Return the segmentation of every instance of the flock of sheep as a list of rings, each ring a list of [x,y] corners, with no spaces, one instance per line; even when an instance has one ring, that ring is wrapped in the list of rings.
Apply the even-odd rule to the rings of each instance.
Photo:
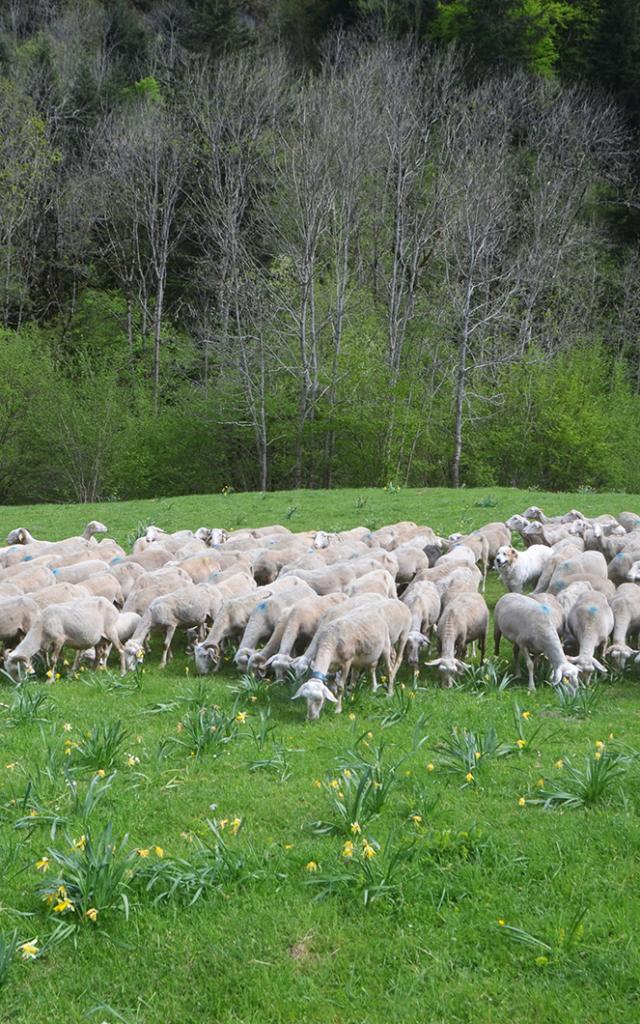
[[[389,694],[404,658],[418,677],[422,652],[437,643],[437,657],[424,663],[439,670],[445,686],[466,669],[467,648],[477,643],[483,659],[490,612],[482,593],[492,565],[508,590],[497,602],[494,618],[495,653],[503,636],[512,642],[516,667],[524,656],[530,689],[534,688],[535,662],[542,656],[550,665],[552,684],[575,688],[606,667],[596,658],[610,655],[621,667],[638,653],[630,644],[640,629],[640,517],[632,512],[588,518],[576,510],[551,518],[535,506],[503,523],[494,521],[469,534],[440,537],[430,528],[403,521],[372,532],[363,526],[336,535],[321,531],[294,533],[282,526],[228,531],[206,528],[168,533],[150,526],[128,554],[110,538],[96,539],[107,527],[93,520],[81,535],[54,542],[36,540],[24,527],[12,531],[0,553],[0,634],[5,672],[18,682],[36,655],[45,655],[52,675],[65,646],[75,650],[74,672],[83,657],[102,667],[114,648],[124,675],[144,659],[152,632],[164,634],[160,667],[165,667],[176,630],[184,631],[199,675],[218,669],[226,648],[237,646],[233,661],[239,670],[278,678],[292,672],[300,683],[294,698],[306,699],[309,719],[317,719],[327,699],[340,712],[344,690],[362,671],[369,671],[375,691],[379,666],[384,669]],[[514,531],[522,537],[524,551],[511,546]]]

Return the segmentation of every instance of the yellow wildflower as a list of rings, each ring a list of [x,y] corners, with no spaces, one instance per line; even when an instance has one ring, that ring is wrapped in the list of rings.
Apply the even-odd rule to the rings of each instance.
[[[345,769],[343,773],[343,774],[346,779],[350,779],[352,775],[351,771],[347,769]]]
[[[235,719],[238,723],[243,724],[246,720],[247,716],[247,712],[243,711],[239,711],[236,715],[236,719]]]
[[[22,958],[23,960],[34,959],[38,955],[39,951],[36,941],[31,942],[25,942],[20,947]]]
[[[29,816],[31,817],[35,817],[38,816],[38,811],[34,809],[33,808],[30,812]]]
[[[312,873],[318,870],[318,863],[312,860],[306,864],[305,868],[308,872]]]
[[[530,718],[531,712],[527,710],[525,710],[524,712],[523,710],[521,717],[526,720]]]
[[[63,724],[63,731],[68,732],[70,732],[72,728],[71,723],[67,722]]]
[[[317,779],[311,784],[316,788],[321,788],[322,784],[320,780],[318,779]]]
[[[101,778],[105,777],[106,773],[104,769],[100,768],[101,769],[98,769],[96,773],[97,777]]]
[[[428,772],[433,772],[434,768],[434,764],[431,762],[429,762],[426,767]]]
[[[287,843],[283,844],[283,849],[288,851],[289,850],[293,848],[294,844],[290,843]]]
[[[59,681],[61,677],[60,673],[56,673],[55,676],[55,680],[58,681]]]
[[[332,779],[329,784],[332,789],[339,789],[340,784],[338,780],[336,779]]]
[[[164,852],[163,848],[157,845],[155,846],[154,847],[154,851],[157,857],[161,859],[164,857]]]
[[[480,751],[476,751],[474,755],[474,756],[476,760],[480,760],[481,756],[482,756]]]
[[[373,734],[370,730],[368,733],[367,731],[367,738],[371,739],[373,738]]]
[[[343,857],[348,858],[353,857],[354,849],[354,845],[351,840],[347,840],[344,844],[342,852]]]
[[[472,773],[469,771],[466,775],[465,777],[467,782],[471,782],[474,781],[474,777]]]
[[[69,909],[73,909],[73,903],[67,896],[58,902],[53,908],[53,913],[64,913]]]
[[[541,955],[537,957],[536,956],[535,961],[536,965],[543,967],[548,964],[548,957],[544,955]]]
[[[49,669],[46,673],[46,678],[48,679],[52,679],[53,677],[53,672],[50,670]]]
[[[219,829],[224,830],[228,823],[228,819],[221,819],[218,821],[218,825]]]
[[[597,750],[602,750],[604,747],[604,742],[600,740],[596,741],[595,746]]]
[[[141,858],[145,858],[149,857],[150,851],[148,848],[144,848],[140,849],[137,849],[137,853]]]
[[[36,870],[43,872],[43,873],[47,871],[49,867],[49,858],[46,856],[44,856],[36,862],[35,865]]]
[[[498,918],[498,923],[500,927],[504,927],[506,923],[505,919],[500,918],[499,920]]]
[[[350,721],[354,721],[356,718],[356,717],[355,713],[351,712],[348,717]]]
[[[564,761],[563,759],[559,759],[559,760],[555,762],[554,767],[557,769],[562,769],[564,766]]]
[[[85,916],[95,923],[97,919],[98,911],[94,906],[86,911]]]
[[[411,819],[414,823],[415,824],[421,824],[423,819],[422,820],[422,816],[417,814],[412,814]]]
[[[357,835],[361,834],[361,827],[358,821],[351,823],[350,830],[353,835]]]
[[[596,751],[594,755],[595,760],[600,760],[602,756],[602,755],[601,751]]]
[[[18,766],[18,762],[10,762],[12,763],[7,763],[5,764],[5,768],[9,770],[13,770]]]
[[[544,787],[545,781],[543,777],[540,777],[537,781],[536,785],[540,788]]]
[[[520,738],[516,741],[516,745],[517,745],[519,749],[523,749],[526,745],[526,740]]]
[[[86,837],[83,833],[79,839],[72,844],[72,848],[82,850],[86,847]]]
[[[363,846],[363,854],[368,860],[376,856],[376,852],[373,846],[369,842],[365,840]]]
[[[526,806],[526,800],[525,798],[521,796],[518,801],[518,806],[522,807]]]
[[[130,766],[135,766],[139,764],[141,760],[137,756],[129,754],[127,757],[127,764]]]
[[[237,835],[241,827],[242,823],[242,818],[236,817],[232,820],[230,828],[230,832],[233,836]]]

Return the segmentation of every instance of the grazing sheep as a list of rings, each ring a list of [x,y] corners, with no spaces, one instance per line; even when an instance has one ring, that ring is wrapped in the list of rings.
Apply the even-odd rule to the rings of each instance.
[[[356,575],[352,568],[346,563],[338,563],[320,570],[292,570],[287,575],[278,577],[284,581],[293,575],[307,584],[314,591],[321,596],[335,592],[345,592],[348,586],[356,580]]]
[[[519,552],[513,547],[506,545],[498,549],[494,562],[494,566],[504,584],[510,592],[521,593],[527,584],[537,583],[544,567],[552,555],[552,549],[544,545],[532,545],[523,552]]]
[[[279,622],[284,620],[293,606],[302,599],[301,587],[294,587],[290,589],[279,590],[258,604],[251,614],[239,643],[238,649],[234,657],[234,663],[241,671],[245,671],[251,658],[255,654],[259,641],[270,638],[277,627]],[[308,596],[313,592],[310,588]]]
[[[624,582],[635,581],[637,577],[637,572],[634,568],[640,558],[640,546],[634,546],[624,550],[615,555],[609,564],[608,569],[608,578],[617,586]]]
[[[629,533],[640,530],[640,515],[632,512],[622,512],[616,517],[618,521],[623,527],[627,533]]]
[[[52,570],[56,578],[57,582],[63,583],[80,584],[93,575],[103,574],[105,571],[105,563],[99,559],[78,562],[74,564],[60,567],[56,567]]]
[[[531,597],[517,594],[506,594],[501,597],[496,605],[494,615],[494,646],[495,656],[499,654],[500,641],[503,634],[513,645],[515,673],[519,674],[520,657],[524,655],[527,667],[529,680],[528,685],[529,690],[535,690],[534,669],[534,656],[544,655],[552,666],[552,685],[560,685],[565,678],[576,688],[579,677],[579,669],[568,660],[564,652],[550,611]]]
[[[244,595],[226,600],[215,617],[209,632],[202,643],[197,643],[194,648],[194,657],[196,670],[199,675],[205,675],[212,671],[218,670],[222,656],[222,646],[224,641],[232,637],[240,637],[245,629],[251,614],[259,603],[271,595],[272,589],[268,587],[262,587]]]
[[[606,597],[601,593],[594,591],[580,595],[571,608],[567,617],[567,630],[579,645],[579,654],[569,659],[578,667],[580,674],[588,684],[594,671],[606,673],[606,667],[594,658],[598,648],[604,649],[614,626],[614,615]]]
[[[158,668],[164,668],[170,655],[170,648],[176,629],[180,628],[185,629],[204,626],[210,611],[210,599],[207,591],[195,584],[190,583],[170,593],[157,597],[150,603],[135,632],[125,645],[125,657],[127,670],[131,672],[144,657],[145,643],[149,635],[153,632],[161,631],[164,635],[163,651]]]
[[[260,672],[267,668],[274,671],[276,679],[281,679],[286,671],[291,667],[295,647],[304,641],[308,646],[316,632],[319,624],[325,614],[347,601],[347,597],[340,593],[333,593],[322,597],[314,594],[301,600],[295,604],[277,626],[268,642],[263,649],[254,653],[249,662],[249,669]]]
[[[453,686],[453,677],[460,671],[468,667],[464,662],[468,643],[479,641],[481,664],[484,659],[489,612],[485,601],[481,594],[464,592],[456,595],[447,605],[439,620],[437,630],[439,657],[426,663],[427,667],[437,667],[442,674],[443,686],[449,687]]]
[[[605,656],[611,656],[620,668],[624,668],[628,659],[637,652],[630,647],[627,639],[634,636],[637,645],[637,637],[640,630],[640,587],[635,583],[624,583],[619,586],[614,594],[608,599],[614,618],[614,623],[611,644],[604,652]]]
[[[533,520],[522,532],[522,536],[525,542],[543,544],[551,547],[559,541],[569,538],[575,535],[568,525],[549,526]]]
[[[307,703],[307,721],[313,721],[318,720],[326,699],[337,704],[337,699],[325,683],[318,678],[314,678],[305,681],[291,698],[293,700],[301,698],[305,699]]]
[[[349,597],[353,597],[366,593],[377,593],[386,598],[397,598],[396,583],[390,573],[384,569],[377,569],[363,575],[352,581],[346,588],[345,592]]]
[[[177,567],[147,574],[139,579],[127,598],[122,608],[123,612],[134,612],[143,616],[153,600],[157,597],[168,594],[192,582],[187,575]]]
[[[540,575],[538,584],[535,588],[537,592],[544,590],[554,593],[568,585],[564,581],[580,576],[597,577],[605,581],[607,577],[607,566],[605,558],[600,552],[588,551],[563,559],[559,562],[549,558],[545,567],[546,571]]]
[[[0,601],[0,640],[5,641],[21,640],[29,631],[40,615],[40,609],[30,596],[21,595],[14,597],[6,597]]]
[[[370,671],[373,688],[377,688],[376,670],[379,662],[383,661],[390,681],[393,674],[391,643],[384,613],[377,606],[371,606],[342,617],[320,628],[314,656],[311,665],[311,679],[326,683],[330,672],[335,672],[337,693],[336,713],[341,713],[344,688],[352,668]]]
[[[16,679],[21,664],[30,667],[32,658],[41,651],[51,653],[51,672],[55,673],[58,658],[65,645],[80,652],[110,641],[120,654],[121,674],[126,672],[124,649],[117,632],[118,611],[103,597],[87,597],[75,602],[49,606],[43,610],[22,641],[13,651],[6,653],[5,668]]]
[[[407,640],[407,662],[413,669],[414,686],[419,674],[419,658],[421,649],[430,643],[430,634],[435,630],[441,611],[441,599],[437,587],[432,583],[425,581],[411,583],[400,599],[409,609],[411,613],[411,625]]]

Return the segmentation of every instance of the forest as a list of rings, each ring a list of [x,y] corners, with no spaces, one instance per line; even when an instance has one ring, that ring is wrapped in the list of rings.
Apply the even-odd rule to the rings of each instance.
[[[0,503],[95,501],[236,490],[437,485],[640,491],[640,218],[638,214],[640,99],[640,11],[635,0],[114,0],[0,0]]]

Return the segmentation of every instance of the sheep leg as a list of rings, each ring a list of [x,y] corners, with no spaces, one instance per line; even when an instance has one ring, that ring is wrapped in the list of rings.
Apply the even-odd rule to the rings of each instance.
[[[494,624],[494,655],[496,658],[499,654],[500,645],[501,637],[501,632],[498,626]]]
[[[480,665],[484,664],[486,649],[486,632],[482,634],[479,640],[480,658]]]
[[[71,668],[71,674],[76,673],[79,669],[82,655],[83,651],[77,650]]]
[[[387,695],[392,698],[394,690],[395,675],[397,671],[397,666],[392,662],[393,650],[392,650],[388,636],[387,636],[382,653],[382,657],[386,666],[388,678]]]
[[[64,641],[60,641],[55,643],[52,649],[51,661],[50,665],[51,677],[52,680],[55,679],[57,663],[57,661],[64,645]]]
[[[350,672],[352,663],[349,660],[343,667],[342,671],[336,674],[337,694],[337,700],[335,708],[335,713],[338,714],[342,712],[342,700],[346,681]]]
[[[378,688],[377,676],[376,671],[377,673],[377,663],[373,665],[372,664],[371,668],[372,692],[376,692]]]
[[[169,651],[176,627],[173,625],[166,626],[164,641],[163,653],[159,664],[159,668],[165,668],[168,659]]]
[[[535,691],[534,668],[534,662],[528,650],[524,647],[524,655],[528,673],[528,691]]]

